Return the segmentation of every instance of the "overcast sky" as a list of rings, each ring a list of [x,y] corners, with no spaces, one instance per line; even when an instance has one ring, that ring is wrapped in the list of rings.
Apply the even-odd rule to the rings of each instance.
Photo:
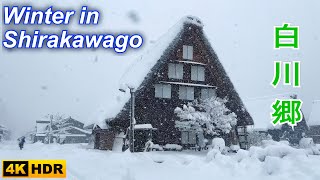
[[[77,10],[83,5],[87,5],[93,9],[99,9],[102,16],[99,26],[91,27],[79,27],[74,20],[70,26],[44,26],[36,28],[43,30],[55,30],[70,29],[75,31],[90,32],[121,33],[126,32],[133,33],[140,32],[143,36],[145,41],[142,49],[130,51],[120,56],[110,50],[100,50],[96,51],[88,50],[19,50],[9,51],[2,49],[0,53],[0,123],[5,124],[17,134],[30,130],[35,124],[35,120],[41,119],[45,115],[49,113],[58,113],[73,117],[87,123],[94,121],[95,114],[110,107],[122,75],[132,62],[172,26],[182,17],[186,15],[196,15],[204,22],[204,30],[240,95],[245,102],[251,102],[253,98],[293,92],[298,93],[304,102],[303,109],[307,117],[310,112],[312,99],[320,99],[320,74],[318,70],[320,66],[320,15],[319,11],[320,1],[316,0],[301,1],[297,0],[246,0],[242,1],[232,0],[221,1],[215,0],[188,0],[174,1],[170,0],[154,1],[147,0],[105,1],[92,0],[88,1],[61,0],[49,1],[39,0],[35,1],[29,1],[38,7],[46,8],[52,4],[55,8],[63,7]],[[301,88],[297,89],[281,86],[275,89],[269,85],[273,77],[273,63],[276,60],[290,61],[295,60],[301,60]],[[281,25],[284,21],[300,27],[300,50],[273,50],[273,26]],[[9,27],[4,27],[1,21],[2,32]],[[3,0],[1,4],[5,4],[10,0]],[[1,20],[3,13],[1,8]]]

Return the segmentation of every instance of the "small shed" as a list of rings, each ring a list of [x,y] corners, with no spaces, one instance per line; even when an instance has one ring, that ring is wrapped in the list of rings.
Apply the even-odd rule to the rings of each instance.
[[[92,133],[94,137],[94,149],[105,150],[112,150],[114,141],[115,139],[116,133],[110,129],[108,128],[102,129],[100,126],[96,125],[93,129]]]

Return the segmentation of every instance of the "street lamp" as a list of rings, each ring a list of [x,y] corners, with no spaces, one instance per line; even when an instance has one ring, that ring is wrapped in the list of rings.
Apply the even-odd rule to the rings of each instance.
[[[133,129],[134,123],[134,115],[135,99],[135,90],[134,88],[127,85],[127,87],[125,88],[121,88],[118,90],[125,93],[126,92],[126,88],[129,88],[130,90],[131,97],[130,102],[131,100],[130,117],[130,121],[129,138],[129,148],[131,152],[134,152],[134,127]]]

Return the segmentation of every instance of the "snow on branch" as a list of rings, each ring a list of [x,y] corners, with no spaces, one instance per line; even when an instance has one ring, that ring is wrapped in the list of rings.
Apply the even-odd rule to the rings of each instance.
[[[200,131],[204,131],[207,135],[221,135],[221,133],[228,133],[231,131],[232,127],[236,125],[237,121],[237,117],[235,113],[230,111],[226,106],[227,99],[222,99],[218,97],[214,97],[204,100],[196,101],[186,104],[182,108],[176,107],[174,111],[175,113],[180,119],[179,121],[176,121],[176,127],[182,129],[192,129]]]

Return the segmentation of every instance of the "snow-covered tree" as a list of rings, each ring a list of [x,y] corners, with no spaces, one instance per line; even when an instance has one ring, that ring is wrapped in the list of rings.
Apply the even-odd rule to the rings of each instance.
[[[202,130],[207,135],[219,136],[223,133],[229,133],[233,126],[235,126],[237,122],[236,115],[235,113],[230,111],[226,106],[227,99],[222,99],[218,97],[212,97],[212,98],[204,100],[195,101],[191,103],[185,104],[182,108],[178,107],[174,110],[175,114],[181,119],[178,121],[176,121],[176,127],[178,128]]]

